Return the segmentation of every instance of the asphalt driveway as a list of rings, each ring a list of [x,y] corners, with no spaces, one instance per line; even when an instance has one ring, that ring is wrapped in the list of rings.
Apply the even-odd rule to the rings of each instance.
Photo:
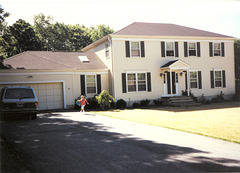
[[[240,145],[224,141],[177,131],[115,119],[98,115],[83,115],[78,112],[57,112],[53,113],[46,113],[40,114],[37,120],[30,121],[26,120],[8,121],[1,122],[1,172],[37,172],[41,173],[80,172],[181,172],[233,172],[240,171]]]

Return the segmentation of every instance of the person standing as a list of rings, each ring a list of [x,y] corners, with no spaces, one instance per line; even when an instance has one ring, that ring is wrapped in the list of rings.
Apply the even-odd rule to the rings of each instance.
[[[81,105],[81,109],[80,112],[85,112],[84,108],[87,102],[87,104],[89,104],[83,95],[82,95],[80,100],[77,101],[79,101]]]

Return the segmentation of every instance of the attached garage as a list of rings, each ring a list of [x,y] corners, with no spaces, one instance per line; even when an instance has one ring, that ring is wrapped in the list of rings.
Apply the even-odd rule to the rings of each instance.
[[[0,89],[7,86],[29,86],[33,88],[35,92],[38,99],[39,105],[39,110],[58,109],[62,109],[64,108],[63,83],[61,82],[57,82],[59,83],[26,83],[16,84],[12,83],[8,84],[0,84]]]

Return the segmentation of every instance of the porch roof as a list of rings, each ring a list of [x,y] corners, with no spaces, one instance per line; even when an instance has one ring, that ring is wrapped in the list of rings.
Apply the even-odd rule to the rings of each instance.
[[[165,64],[159,68],[163,70],[166,69],[177,69],[175,70],[180,69],[187,69],[191,66],[190,65],[181,60],[172,60],[174,61],[170,61]]]

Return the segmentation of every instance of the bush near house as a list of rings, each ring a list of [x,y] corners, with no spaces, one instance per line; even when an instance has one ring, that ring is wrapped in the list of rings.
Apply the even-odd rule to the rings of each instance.
[[[134,102],[132,105],[133,108],[137,108],[141,105],[138,103]]]
[[[158,99],[153,100],[153,103],[157,106],[163,105],[163,102],[160,98]]]
[[[122,99],[121,99],[117,101],[116,104],[116,108],[119,109],[125,109],[127,105],[126,101],[125,101]]]
[[[144,99],[146,100],[141,100],[140,102],[140,106],[147,106],[150,102],[150,100],[148,99]]]
[[[103,90],[100,94],[99,96],[95,96],[95,97],[97,101],[99,105],[100,103],[100,107],[102,110],[106,110],[110,109],[112,101],[113,102],[115,102],[115,100],[107,91]]]

